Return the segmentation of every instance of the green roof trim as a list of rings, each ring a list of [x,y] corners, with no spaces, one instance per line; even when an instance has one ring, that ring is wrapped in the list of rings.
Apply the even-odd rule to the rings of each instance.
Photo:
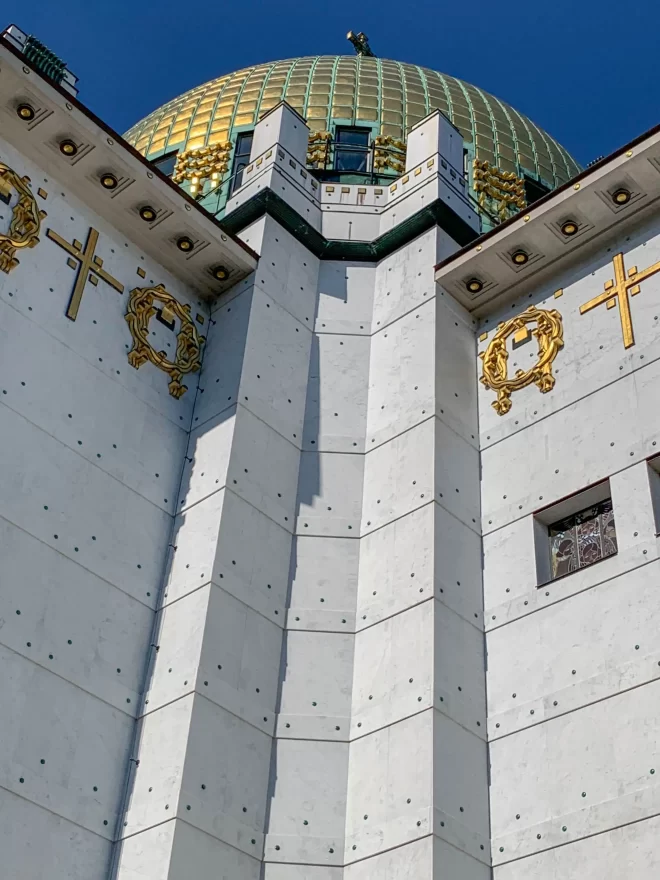
[[[66,68],[66,64],[35,37],[30,35],[26,40],[23,52],[28,61],[38,70],[47,77],[59,84],[64,78]]]
[[[248,226],[265,215],[269,215],[321,260],[379,262],[434,226],[438,226],[448,233],[460,247],[464,247],[479,237],[478,233],[441,200],[437,199],[371,242],[340,240],[328,240],[297,213],[293,208],[271,189],[265,189],[241,205],[222,220],[221,224],[231,235],[237,235]]]

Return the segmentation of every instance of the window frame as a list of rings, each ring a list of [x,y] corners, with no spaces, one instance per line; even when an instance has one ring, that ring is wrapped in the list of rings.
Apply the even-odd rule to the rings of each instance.
[[[333,160],[333,170],[340,173],[368,174],[370,170],[370,165],[372,129],[366,126],[337,125],[335,129],[333,140],[334,153]],[[364,158],[364,167],[348,168],[339,165],[342,156],[347,158],[350,154]],[[364,134],[365,138],[364,145],[347,142],[342,143],[341,138],[342,133],[355,133]]]
[[[241,187],[243,182],[242,179],[244,169],[249,165],[252,146],[254,138],[254,129],[251,129],[237,133],[236,141],[234,147],[234,151],[232,167],[232,173],[230,179],[228,196],[231,197],[237,189]],[[238,152],[243,141],[245,141],[249,138],[249,147],[246,152]]]
[[[534,536],[537,578],[537,588],[543,587],[612,558],[618,554],[618,539],[616,530],[617,522],[608,478],[603,480],[534,513]],[[614,547],[614,551],[593,561],[569,571],[553,576],[552,557],[552,543],[551,528],[576,519],[591,509],[602,506],[607,503],[611,506]],[[602,516],[605,511],[599,511],[598,518]],[[572,529],[578,524],[574,522]]]
[[[155,159],[150,160],[155,167],[163,174],[169,178],[171,178],[175,168],[176,160],[179,150],[175,149],[163,154]],[[172,160],[172,167],[170,171],[165,171],[162,167],[162,165]]]
[[[569,516],[548,525],[548,543],[550,555],[550,572],[552,581],[576,572],[595,564],[616,554],[618,550],[612,500],[609,498],[589,506]],[[561,540],[570,533],[575,533],[570,536],[573,546],[573,552],[571,556],[575,561],[576,567],[557,573],[553,573],[553,568],[560,565],[553,560],[553,547],[557,546],[555,539]],[[581,536],[578,527],[596,522],[599,548],[599,557],[590,561],[585,561],[584,551],[586,543],[584,539],[586,534]],[[613,541],[614,549],[607,553],[605,543],[607,539],[603,526],[607,514],[611,514],[611,521],[613,536],[608,540]],[[597,533],[591,532],[594,537]]]

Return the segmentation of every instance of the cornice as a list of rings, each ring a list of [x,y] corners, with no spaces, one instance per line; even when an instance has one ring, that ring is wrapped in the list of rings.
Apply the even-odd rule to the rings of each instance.
[[[11,147],[58,180],[70,193],[118,229],[147,254],[205,297],[215,298],[255,269],[258,258],[254,252],[165,176],[67,91],[41,74],[6,40],[0,37],[0,132]],[[17,106],[25,103],[34,109],[34,117],[27,120],[18,117]],[[71,140],[76,146],[75,156],[64,155],[59,147],[63,140]],[[100,179],[110,173],[118,180],[114,189],[103,188]],[[184,236],[193,242],[193,248],[184,252],[176,244]],[[140,216],[140,209],[149,206],[156,216],[148,222]],[[220,280],[211,271],[220,266],[227,270],[227,276]]]
[[[656,210],[660,196],[660,125],[597,163],[557,190],[547,195],[519,214],[477,239],[436,266],[436,281],[470,311],[483,316],[510,298],[520,297],[536,287],[549,283],[552,277],[579,260],[588,258],[608,240],[624,236]],[[624,204],[617,204],[613,194],[624,189],[630,196]],[[527,256],[524,263],[516,265],[512,255],[521,251]],[[578,228],[568,236],[561,229],[570,222]],[[481,287],[472,291],[467,288],[470,281],[476,281]]]

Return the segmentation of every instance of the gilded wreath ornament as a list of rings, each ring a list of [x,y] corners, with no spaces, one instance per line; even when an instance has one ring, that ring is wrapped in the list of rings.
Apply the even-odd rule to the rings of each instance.
[[[521,314],[505,322],[499,324],[494,336],[485,351],[478,354],[483,363],[480,381],[484,386],[497,393],[497,400],[491,404],[499,415],[507,414],[512,406],[511,393],[534,383],[543,394],[553,389],[556,379],[552,372],[552,366],[558,352],[563,346],[563,326],[561,314],[556,310],[543,310],[531,305]],[[538,360],[528,371],[518,369],[513,377],[508,376],[508,359],[507,340],[512,335],[526,335],[528,324],[535,324],[536,328],[530,332],[538,341]]]
[[[191,305],[181,303],[160,284],[154,287],[136,288],[130,292],[128,307],[125,317],[133,339],[133,347],[128,354],[128,361],[136,370],[149,361],[170,376],[169,393],[178,400],[189,389],[180,381],[185,374],[199,371],[201,364],[201,350],[206,338],[199,334],[191,317]],[[150,319],[156,315],[157,309],[155,303],[162,303],[163,311],[179,319],[180,327],[177,337],[177,344],[174,361],[169,360],[165,351],[155,351],[148,338]]]
[[[16,251],[25,248],[32,248],[38,244],[42,216],[36,200],[29,187],[29,178],[21,176],[4,163],[0,163],[0,191],[9,192],[11,188],[17,192],[18,200],[12,209],[12,216],[7,234],[0,232],[0,270],[7,274],[19,264],[19,260],[15,258]]]

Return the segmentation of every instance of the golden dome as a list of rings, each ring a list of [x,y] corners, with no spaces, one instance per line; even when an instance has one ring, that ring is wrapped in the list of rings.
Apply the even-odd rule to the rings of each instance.
[[[152,161],[173,150],[181,151],[235,140],[238,131],[251,129],[263,113],[284,99],[306,119],[312,131],[331,130],[338,124],[371,127],[373,135],[381,134],[404,140],[409,129],[429,113],[438,107],[462,133],[471,159],[485,160],[505,171],[542,180],[550,189],[562,184],[581,171],[577,163],[554,139],[509,105],[474,86],[447,75],[415,65],[365,56],[313,56],[261,64],[228,74],[189,91],[150,114],[126,132],[125,138]]]

